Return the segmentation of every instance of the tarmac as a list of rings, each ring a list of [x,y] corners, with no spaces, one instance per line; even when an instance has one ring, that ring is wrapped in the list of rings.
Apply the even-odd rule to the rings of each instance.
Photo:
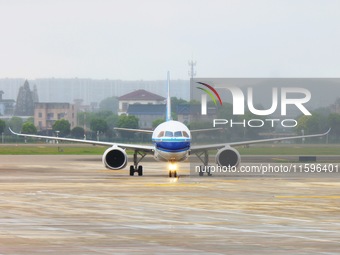
[[[105,170],[98,156],[2,156],[0,158],[0,254],[156,254],[340,254],[340,173],[325,173],[311,174],[304,173],[285,175],[255,175],[247,173],[233,173],[217,177],[200,177],[189,174],[189,163],[183,163],[179,165],[180,178],[169,178],[165,164],[148,160],[143,164],[144,176],[128,176],[128,166],[125,170],[115,171]]]

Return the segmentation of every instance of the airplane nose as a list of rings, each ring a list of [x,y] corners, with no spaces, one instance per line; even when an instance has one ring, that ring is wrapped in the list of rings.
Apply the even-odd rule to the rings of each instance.
[[[188,150],[190,147],[190,143],[188,142],[161,142],[156,144],[157,148],[162,150],[175,151],[173,152],[177,151]]]

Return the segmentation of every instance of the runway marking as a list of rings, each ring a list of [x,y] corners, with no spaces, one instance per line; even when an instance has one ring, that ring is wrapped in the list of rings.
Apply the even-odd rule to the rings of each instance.
[[[280,158],[272,158],[272,160],[281,161],[282,162],[286,162],[287,160],[288,159]]]

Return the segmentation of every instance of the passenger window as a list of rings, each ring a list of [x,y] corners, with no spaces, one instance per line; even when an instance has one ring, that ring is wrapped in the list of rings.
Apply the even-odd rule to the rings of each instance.
[[[182,132],[181,131],[177,131],[174,133],[174,137],[182,137]]]
[[[189,136],[187,132],[185,131],[183,131],[183,136],[188,138]]]
[[[158,137],[163,137],[164,135],[164,131],[161,131],[158,135]]]
[[[165,131],[165,136],[168,137],[173,137],[173,132],[169,131]]]

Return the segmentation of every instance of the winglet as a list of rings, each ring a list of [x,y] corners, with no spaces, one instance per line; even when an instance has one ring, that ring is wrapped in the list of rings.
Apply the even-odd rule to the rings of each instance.
[[[330,133],[331,129],[330,127],[327,132],[324,133],[324,135],[326,135]]]
[[[15,132],[9,127],[8,128],[9,130],[12,134],[17,135],[19,134]]]

